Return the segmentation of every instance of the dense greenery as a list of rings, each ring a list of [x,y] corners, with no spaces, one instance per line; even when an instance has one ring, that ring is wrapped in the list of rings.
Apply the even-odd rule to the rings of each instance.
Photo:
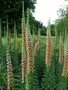
[[[55,46],[54,55],[52,58],[53,62],[52,60],[52,64],[51,67],[49,71],[46,69],[45,60],[45,45],[46,47],[45,42],[45,36],[43,36],[41,37],[42,43],[42,45],[40,49],[35,57],[35,71],[33,76],[32,74],[33,78],[33,79],[31,78],[30,80],[29,78],[29,83],[34,86],[30,87],[33,88],[30,90],[35,90],[36,87],[36,90],[46,90],[46,88],[48,88],[47,90],[51,90],[49,89],[56,90],[54,89],[61,90],[68,90],[66,89],[67,87],[67,79],[64,77],[62,77],[62,69],[63,64],[61,65],[60,63],[59,65],[58,58],[59,60],[58,52],[59,54],[58,48],[58,44],[56,48],[56,42],[54,46]],[[11,50],[12,54],[11,53],[12,57],[13,68],[17,70],[14,70],[14,74],[17,75],[13,77],[16,78],[14,85],[16,87],[18,87],[13,90],[20,90],[18,89],[22,90],[26,90],[22,88],[23,86],[21,88],[22,83],[21,82],[21,70],[20,66],[21,62],[21,57],[20,59],[21,55],[21,53],[20,46],[17,52],[18,53],[14,52],[14,49]],[[3,56],[3,61],[0,61],[3,63],[2,68],[3,70],[0,71],[1,72],[0,75],[1,73],[0,78],[0,84],[1,82],[0,86],[1,84],[0,88],[2,85],[2,83],[3,81],[6,89],[7,84],[6,81],[7,79],[5,78],[7,77],[2,75],[6,74],[6,67],[5,69],[6,64],[5,59],[6,61],[5,56]],[[18,39],[19,45],[21,44],[21,39]],[[11,48],[13,48],[13,41],[11,44]],[[6,53],[4,52],[3,51],[5,51],[5,48],[3,48],[2,51],[3,53]],[[55,41],[55,37],[53,37],[54,42]],[[2,46],[5,47],[5,44]],[[6,40],[4,39],[3,39],[4,41]],[[5,55],[5,54],[2,54],[4,55]],[[30,78],[30,76],[28,77]],[[27,87],[28,89],[28,86]]]

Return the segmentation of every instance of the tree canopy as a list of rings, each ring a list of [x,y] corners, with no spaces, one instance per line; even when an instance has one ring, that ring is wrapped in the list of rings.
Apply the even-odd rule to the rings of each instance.
[[[56,28],[59,34],[61,33],[65,33],[65,30],[68,31],[68,7],[64,7],[66,8],[61,8],[59,11],[59,19],[56,20]]]
[[[16,21],[17,23],[17,28],[19,29],[17,29],[20,34],[21,29],[20,31],[21,27],[21,23],[22,15],[22,6],[23,8],[22,3],[24,1],[24,7],[25,15],[25,19],[27,17],[26,14],[27,8],[31,9],[30,10],[30,24],[31,34],[33,29],[34,30],[35,30],[36,35],[38,31],[38,28],[42,28],[43,29],[44,28],[42,23],[39,21],[35,20],[35,18],[32,13],[34,12],[35,8],[36,0],[4,0],[0,0],[0,17],[2,20],[2,24],[5,25],[6,23],[6,17],[8,17],[9,23],[9,24],[12,28],[13,24],[13,22]]]

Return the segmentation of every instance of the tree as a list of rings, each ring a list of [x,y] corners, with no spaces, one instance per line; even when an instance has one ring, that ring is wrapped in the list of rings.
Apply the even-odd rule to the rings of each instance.
[[[59,34],[60,34],[60,31],[64,37],[65,35],[65,29],[68,33],[68,7],[66,7],[59,10],[59,17],[56,21],[56,27]]]

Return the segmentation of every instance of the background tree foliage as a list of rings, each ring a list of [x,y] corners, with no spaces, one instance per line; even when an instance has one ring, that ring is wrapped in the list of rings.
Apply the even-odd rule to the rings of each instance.
[[[68,33],[68,7],[66,5],[65,8],[58,9],[60,10],[58,11],[59,17],[56,21],[56,28],[59,34],[62,33],[64,37],[65,31],[65,29]]]
[[[33,13],[35,9],[36,0],[0,0],[0,17],[2,20],[2,25],[5,26],[6,22],[6,18],[8,15],[9,21],[9,25],[11,32],[13,32],[12,27],[13,29],[13,22],[16,21],[17,27],[18,34],[19,33],[21,33],[21,26],[22,12],[22,2],[24,1],[25,17],[26,16],[25,19],[27,17],[26,14],[26,11],[28,7],[30,10],[30,26],[31,32],[32,34],[32,30],[35,29],[35,31],[36,35],[39,27],[40,29],[40,25],[43,29],[44,28],[42,23],[36,20],[35,21],[35,17],[34,19],[32,12]],[[1,30],[4,31],[4,30],[5,29]]]

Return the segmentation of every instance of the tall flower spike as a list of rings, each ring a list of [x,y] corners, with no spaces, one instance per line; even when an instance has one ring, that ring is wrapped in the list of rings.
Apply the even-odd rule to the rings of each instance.
[[[68,34],[67,36],[68,33],[65,33],[65,37],[64,48],[64,64],[63,69],[62,76],[65,76],[65,78],[68,74],[68,41],[67,43],[68,39]]]
[[[26,73],[26,65],[27,59],[26,46],[26,34],[25,21],[24,8],[24,2],[22,2],[22,8],[23,6],[22,11],[22,62],[21,60],[22,64],[22,83],[26,82],[25,81]]]
[[[7,40],[6,53],[7,66],[7,75],[8,85],[8,89],[6,90],[14,90],[13,85],[14,87],[13,82],[13,74],[12,65],[10,53],[9,46],[10,48],[9,43],[9,36],[8,23],[8,18],[7,21]]]
[[[47,31],[46,44],[46,63],[47,67],[51,65],[51,61],[52,49],[52,41],[50,29],[50,22],[47,30]]]
[[[39,28],[38,33],[38,40],[39,46],[38,46],[40,49],[41,39],[41,32]]]
[[[59,63],[61,64],[62,63],[63,55],[63,48],[62,44],[63,46],[62,40],[61,33],[60,35],[59,46]]]
[[[28,74],[33,73],[34,69],[34,61],[33,50],[32,39],[30,31],[29,20],[29,9],[27,9],[27,17],[26,30],[26,41],[27,53],[27,72]]]
[[[22,44],[26,50],[26,30],[25,21],[24,8],[24,2],[22,2]]]
[[[62,76],[65,76],[65,78],[68,74],[68,48],[66,47],[65,46],[64,53],[64,63]]]
[[[38,54],[37,53],[39,49],[39,44],[38,40],[35,44],[34,51],[34,56]]]
[[[40,47],[41,43],[41,35],[40,30],[39,28],[38,33],[37,40],[34,47],[34,55],[37,55],[37,53],[41,46]]]

